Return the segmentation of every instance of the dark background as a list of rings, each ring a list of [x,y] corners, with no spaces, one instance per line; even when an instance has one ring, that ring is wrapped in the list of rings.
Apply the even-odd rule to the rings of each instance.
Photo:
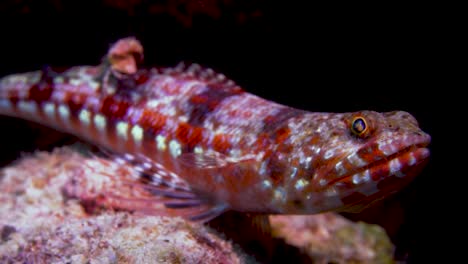
[[[435,116],[440,105],[431,91],[438,84],[439,36],[434,33],[440,30],[437,14],[427,12],[424,6],[385,7],[379,6],[362,8],[358,6],[310,7],[292,2],[208,0],[198,1],[76,1],[72,2],[57,1],[3,1],[0,5],[0,76],[8,74],[39,69],[45,66],[97,65],[111,43],[122,37],[135,36],[141,41],[145,49],[145,66],[170,66],[182,61],[193,61],[225,74],[250,92],[280,103],[311,111],[347,112],[367,109],[381,112],[396,110],[408,111],[419,121],[421,128],[433,136],[431,161],[419,177],[403,191],[379,205],[356,215],[345,215],[352,219],[376,223],[384,226],[396,245],[395,259],[416,263],[428,255],[428,249],[441,242],[433,239],[437,230],[434,218],[434,206],[439,202],[434,192],[438,185],[434,168],[440,157],[436,126],[440,124]],[[0,117],[0,164],[5,164],[17,158],[20,152],[29,152],[38,148],[47,149],[64,142],[61,136],[50,130],[10,118]]]

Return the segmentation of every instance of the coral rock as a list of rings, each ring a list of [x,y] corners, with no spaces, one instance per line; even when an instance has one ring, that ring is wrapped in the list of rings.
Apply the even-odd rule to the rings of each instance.
[[[313,259],[315,263],[393,263],[393,246],[385,232],[382,228],[376,225],[361,223],[354,223],[337,214],[331,213],[315,215],[286,216],[280,215],[270,217],[273,235],[282,238],[289,244],[297,247],[301,249]]]
[[[88,214],[85,209],[78,200],[67,197],[63,189],[73,178],[75,165],[84,159],[81,155],[66,149],[58,149],[51,154],[39,153],[31,157],[22,159],[13,166],[0,170],[0,263],[133,263],[241,263],[241,258],[234,252],[230,243],[219,238],[204,226],[187,222],[179,218],[136,215],[126,212],[101,211],[95,214]]]

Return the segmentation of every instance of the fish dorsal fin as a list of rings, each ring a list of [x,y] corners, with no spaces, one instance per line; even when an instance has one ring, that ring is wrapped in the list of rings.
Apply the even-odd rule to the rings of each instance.
[[[103,79],[106,83],[110,75],[120,80],[125,79],[138,79],[139,73],[137,72],[146,71],[139,68],[143,61],[143,57],[144,57],[142,44],[135,37],[127,37],[119,40],[112,44],[103,60],[104,71],[103,72]],[[217,72],[210,68],[204,67],[196,63],[185,62],[181,62],[174,67],[158,68],[152,68],[151,73],[156,74],[168,75],[180,77],[193,78],[209,85],[218,85],[226,89],[242,89],[234,83],[234,81],[229,79],[223,74]]]
[[[109,201],[110,206],[121,209],[128,210],[151,215],[174,216],[179,216],[188,220],[202,222],[208,221],[222,213],[228,209],[228,205],[224,203],[214,201],[209,198],[198,193],[191,189],[188,183],[174,173],[165,168],[164,166],[142,155],[121,154],[113,154],[107,151],[103,151],[108,158],[123,166],[130,166],[137,171],[137,177],[132,178],[115,176],[120,178],[118,180],[121,186],[120,190],[108,190],[104,195]]]
[[[160,73],[179,77],[194,78],[203,82],[209,85],[219,85],[223,87],[240,89],[233,80],[229,79],[223,74],[217,72],[210,68],[204,67],[199,64],[195,63],[185,62],[181,62],[174,67],[163,68],[159,70],[162,72]]]

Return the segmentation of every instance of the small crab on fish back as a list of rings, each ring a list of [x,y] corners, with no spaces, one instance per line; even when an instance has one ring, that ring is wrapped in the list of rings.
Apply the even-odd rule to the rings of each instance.
[[[206,221],[228,210],[257,213],[278,214],[312,214],[327,211],[356,211],[401,189],[421,170],[429,157],[430,136],[422,131],[414,117],[403,111],[380,113],[372,111],[341,113],[310,112],[293,108],[263,99],[245,91],[223,75],[195,64],[186,65],[182,63],[173,68],[139,68],[143,55],[142,45],[135,38],[125,38],[114,44],[99,66],[78,66],[59,72],[50,69],[6,76],[0,80],[0,114],[31,120],[77,136],[104,149],[108,158],[133,167],[139,172],[139,177],[128,179],[115,174],[115,181],[120,181],[130,189],[124,192],[117,189],[106,190],[107,206],[161,215],[182,216],[193,221]]]

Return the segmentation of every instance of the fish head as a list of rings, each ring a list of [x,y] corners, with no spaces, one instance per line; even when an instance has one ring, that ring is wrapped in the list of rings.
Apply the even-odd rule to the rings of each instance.
[[[300,140],[299,171],[297,178],[288,185],[288,200],[283,211],[298,213],[314,213],[328,211],[358,212],[375,202],[384,198],[400,190],[418,174],[427,162],[430,155],[428,147],[431,139],[429,135],[421,130],[415,118],[409,113],[402,111],[397,111],[382,113],[371,111],[361,111],[359,112],[323,115],[321,122],[310,124],[305,127],[309,131],[307,136]]]

